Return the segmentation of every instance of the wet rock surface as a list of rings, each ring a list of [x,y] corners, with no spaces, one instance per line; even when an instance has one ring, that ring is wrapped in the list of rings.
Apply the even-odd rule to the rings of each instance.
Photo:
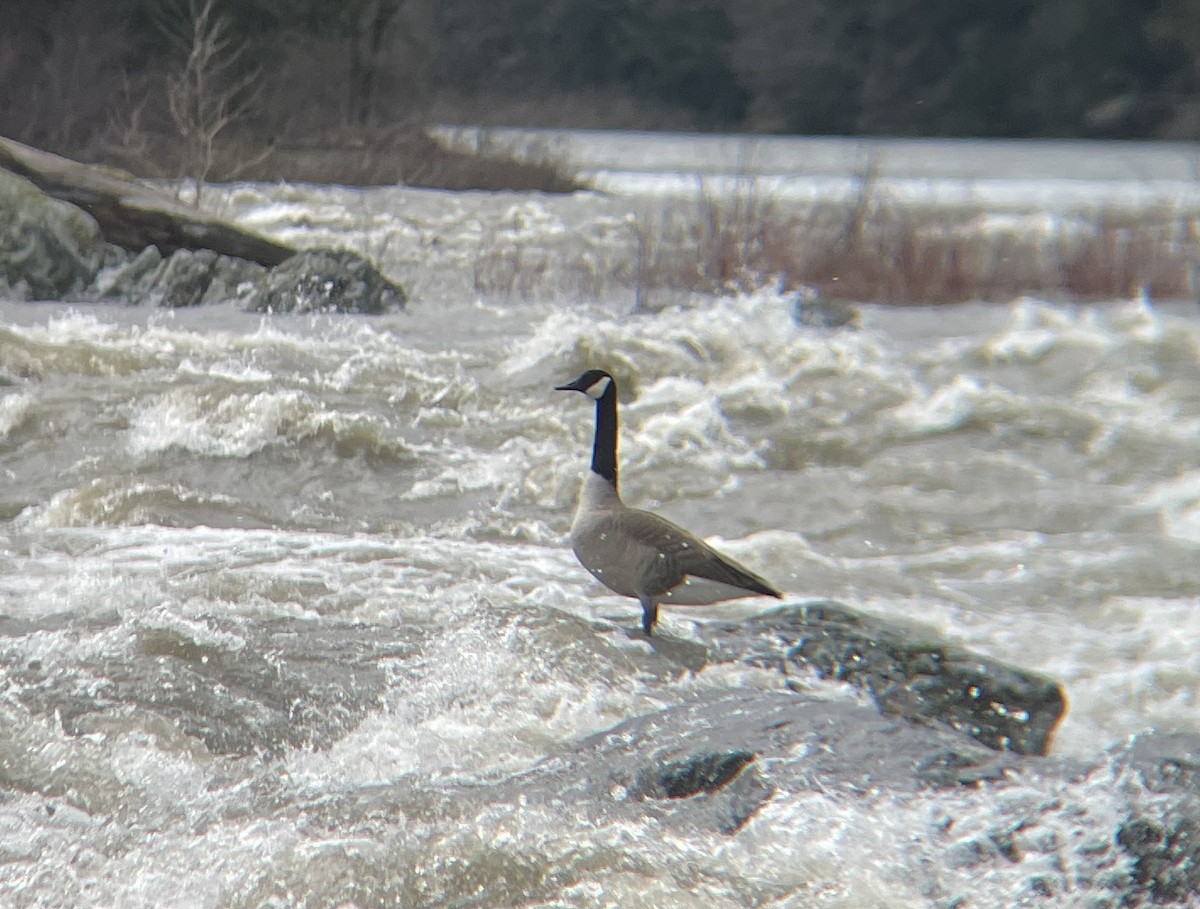
[[[31,300],[103,300],[177,308],[203,304],[235,302],[250,310],[265,312],[339,312],[377,314],[403,309],[407,298],[405,290],[378,271],[370,261],[349,250],[313,250],[296,253],[270,267],[205,248],[178,248],[178,244],[166,244],[166,255],[154,244],[132,253],[106,242],[95,222],[84,210],[50,197],[28,180],[0,168],[0,294]],[[276,262],[277,249],[268,260]]]
[[[1116,832],[1116,844],[1132,859],[1129,903],[1189,903],[1200,898],[1200,739],[1193,734],[1166,734],[1139,736],[1118,760],[1128,768],[1137,784],[1145,787],[1151,795],[1144,803],[1134,807]]]
[[[273,266],[294,254],[297,250],[211,215],[117,168],[80,163],[0,136],[0,169],[26,179],[43,193],[86,213],[92,223],[111,245],[136,253],[151,245],[166,255],[180,249],[206,249],[228,256]]]
[[[100,267],[104,253],[104,244],[97,226],[89,216],[73,206],[50,198],[25,179],[0,169],[0,290],[22,299],[58,299],[80,291],[92,281]]]
[[[741,623],[723,623],[712,628],[718,659],[744,659],[756,664],[776,667],[789,675],[809,669],[824,678],[843,681],[868,693],[884,712],[916,720],[937,720],[961,731],[988,747],[1041,756],[1049,752],[1053,731],[1066,713],[1066,697],[1060,685],[1050,678],[1014,667],[948,643],[929,640],[920,633],[829,600],[781,607]]]
[[[848,693],[716,690],[697,694],[686,703],[632,719],[563,748],[525,772],[480,783],[432,787],[408,780],[362,789],[321,803],[309,819],[366,834],[385,822],[423,823],[437,830],[477,829],[485,837],[490,828],[554,817],[561,837],[586,836],[599,825],[624,824],[664,836],[696,834],[732,837],[755,825],[789,823],[790,814],[777,818],[772,806],[801,804],[834,824],[875,811],[888,812],[887,826],[900,840],[879,845],[895,855],[915,850],[911,883],[936,906],[994,905],[979,888],[1014,898],[1007,905],[1080,898],[1092,906],[1190,905],[1198,891],[1195,838],[1198,816],[1194,798],[1148,792],[1142,776],[1196,754],[1194,743],[1173,740],[1140,744],[1097,764],[995,751],[949,727],[888,717]],[[829,830],[796,829],[796,854],[819,844]],[[488,905],[486,894],[465,896],[462,905]],[[1097,810],[1097,792],[1103,792],[1104,809]]]
[[[782,607],[738,624],[716,624],[709,629],[715,643],[707,656],[664,648],[651,659],[668,660],[693,673],[713,663],[742,662],[775,668],[799,682],[801,674],[847,683],[870,700],[853,706],[813,706],[803,686],[771,695],[770,720],[777,723],[769,735],[755,724],[767,721],[743,704],[730,704],[725,716],[694,716],[691,721],[708,731],[703,747],[694,753],[662,753],[651,776],[630,775],[630,789],[669,796],[718,790],[761,752],[749,743],[779,739],[795,746],[798,734],[839,727],[835,738],[821,740],[814,760],[850,761],[855,767],[890,766],[900,742],[919,742],[902,762],[904,780],[929,785],[955,785],[997,777],[1004,753],[1042,754],[1065,708],[1060,687],[1051,680],[921,636],[839,604],[825,601]],[[238,640],[237,647],[200,643],[169,631],[143,630],[137,648],[92,670],[107,701],[155,705],[216,752],[262,750],[274,737],[289,745],[327,741],[354,725],[385,687],[385,675],[374,665],[384,657],[419,649],[421,637],[413,630],[338,626],[330,640],[313,640],[310,627],[300,621],[210,629],[213,635]],[[58,711],[68,723],[88,709],[90,695],[69,696],[61,675],[52,688],[41,667],[10,666],[21,682],[22,698],[48,712]],[[855,739],[852,728],[873,732],[880,723],[889,730],[889,755],[876,755],[873,738]],[[0,619],[0,640],[48,629]],[[1190,780],[1196,769],[1186,763],[1174,772],[1179,779]],[[797,717],[786,714],[789,698],[796,702]],[[889,770],[892,787],[900,780]]]
[[[247,309],[268,312],[347,312],[373,314],[389,312],[402,308],[407,300],[402,288],[382,275],[369,261],[356,253],[344,250],[334,251],[314,250],[300,253],[271,270],[252,289],[247,300]]]
[[[232,301],[244,301],[257,281],[262,281],[267,272],[266,268],[251,262],[218,255],[210,250],[179,250],[164,259],[155,247],[149,247],[126,263],[106,271],[93,287],[93,294],[101,299],[123,300],[133,304],[146,304],[175,308]]]
[[[466,820],[486,802],[519,804],[582,820],[651,815],[672,826],[731,835],[751,820],[779,792],[812,792],[834,797],[872,797],[880,793],[911,793],[957,787],[977,792],[982,784],[1002,784],[1029,759],[988,749],[950,729],[881,716],[873,707],[837,692],[831,697],[772,691],[714,690],[689,699],[686,703],[625,721],[607,731],[563,747],[526,771],[482,785],[416,793],[407,782],[354,794],[340,810],[375,814],[394,804],[435,799],[425,810],[444,820]]]
[[[684,812],[688,820],[728,832],[748,820],[776,789],[827,791],[831,786],[844,793],[896,792],[1000,782],[1008,771],[1020,767],[1020,758],[991,750],[952,730],[935,724],[919,725],[884,715],[851,697],[764,691],[717,691],[657,713],[628,720],[609,731],[580,742],[569,754],[530,774],[527,784],[543,773],[562,782],[545,780],[550,791],[580,789],[591,800],[616,803],[648,801],[659,804],[655,810]],[[672,805],[696,799],[691,807]]]

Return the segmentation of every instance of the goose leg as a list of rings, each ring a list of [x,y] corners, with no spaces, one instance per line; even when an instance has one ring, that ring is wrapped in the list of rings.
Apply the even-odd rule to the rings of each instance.
[[[643,611],[643,616],[642,625],[645,633],[648,637],[652,636],[653,629],[658,619],[658,604],[654,599],[646,597],[639,598]]]

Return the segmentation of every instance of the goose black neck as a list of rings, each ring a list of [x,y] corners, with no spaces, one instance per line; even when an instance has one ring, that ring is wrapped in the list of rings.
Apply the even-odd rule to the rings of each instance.
[[[615,382],[610,382],[604,394],[596,402],[596,423],[591,470],[607,480],[616,488],[618,483],[617,472],[618,414]]]

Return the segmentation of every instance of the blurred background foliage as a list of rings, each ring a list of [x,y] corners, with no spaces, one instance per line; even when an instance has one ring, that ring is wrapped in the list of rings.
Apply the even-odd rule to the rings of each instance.
[[[244,163],[246,144],[362,141],[362,137],[435,123],[593,128],[673,129],[857,135],[1140,138],[1200,139],[1200,0],[446,0],[0,0],[0,134],[81,158],[116,161],[159,160],[161,170],[184,168],[182,162],[163,162],[165,136],[188,134],[193,158],[237,137]]]

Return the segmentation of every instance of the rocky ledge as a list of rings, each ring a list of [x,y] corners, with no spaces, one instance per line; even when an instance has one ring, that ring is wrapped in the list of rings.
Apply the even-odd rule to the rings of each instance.
[[[249,310],[265,312],[350,312],[376,314],[404,308],[407,293],[356,252],[344,250],[296,251],[211,218],[139,183],[67,161],[97,183],[86,193],[67,194],[85,208],[50,196],[32,181],[0,166],[0,298],[35,300],[107,301],[174,307],[233,301]],[[102,224],[92,213],[108,213]],[[120,202],[120,218],[110,210]],[[138,206],[130,206],[128,196],[138,200]]]
[[[174,308],[234,301],[247,310],[270,313],[293,312],[337,312],[379,314],[403,309],[407,299],[403,288],[386,278],[368,261],[352,251],[304,250],[271,268],[204,250],[178,250],[165,259],[155,247],[147,247],[140,255],[123,258],[100,275],[79,295],[86,299],[99,299]]]

